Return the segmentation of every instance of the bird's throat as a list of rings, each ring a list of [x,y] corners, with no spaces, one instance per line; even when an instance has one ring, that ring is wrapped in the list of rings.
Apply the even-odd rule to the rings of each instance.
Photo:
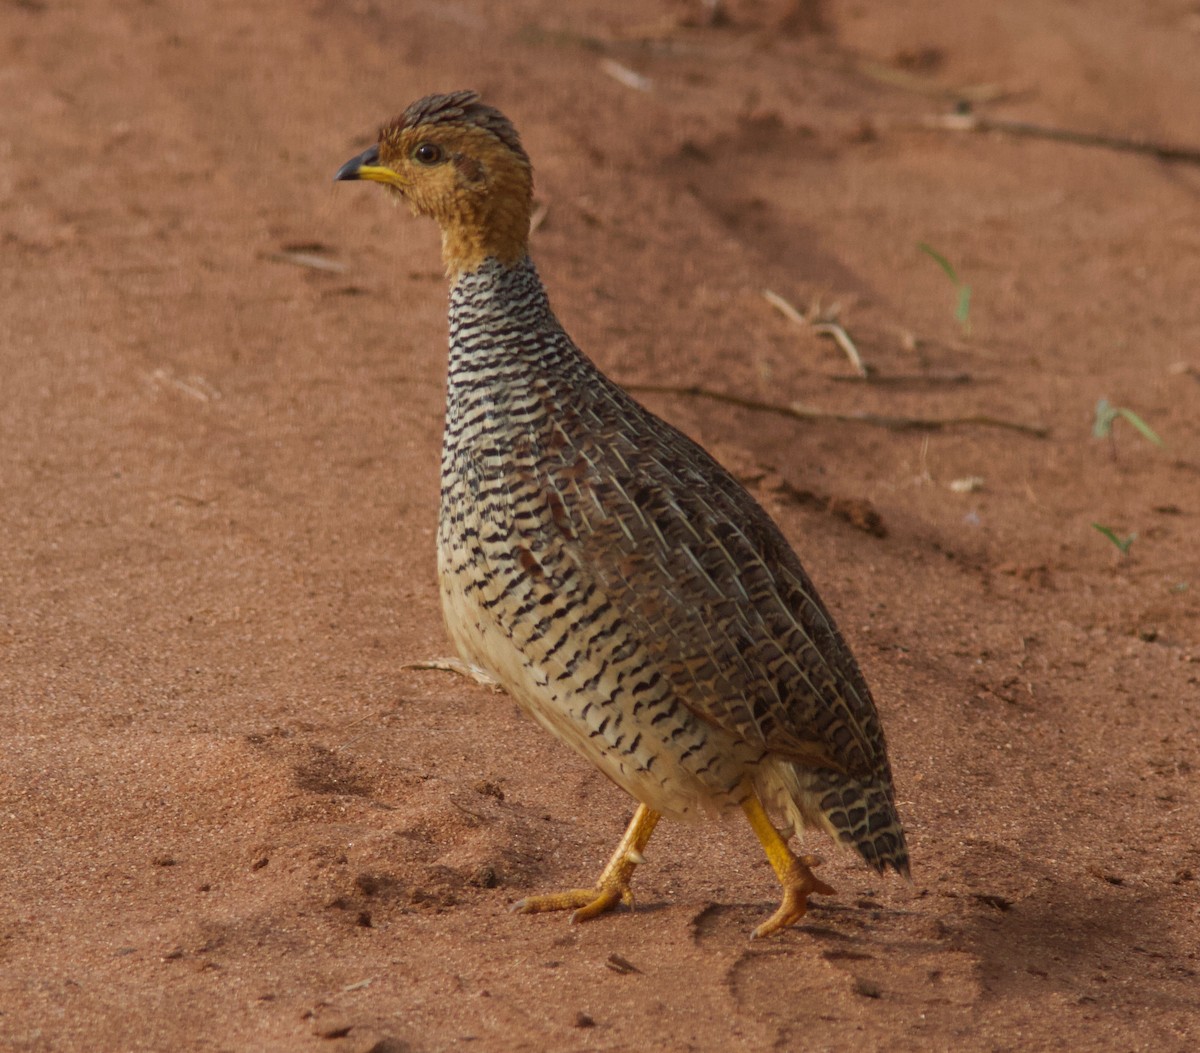
[[[486,201],[460,205],[453,215],[442,219],[442,255],[447,275],[453,282],[458,276],[478,270],[487,258],[495,258],[503,264],[513,266],[527,255],[528,248],[530,217],[530,203],[527,189],[524,194],[490,196]]]

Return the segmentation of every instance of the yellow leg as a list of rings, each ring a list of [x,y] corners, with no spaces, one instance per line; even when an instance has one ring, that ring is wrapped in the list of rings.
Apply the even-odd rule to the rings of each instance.
[[[783,888],[783,902],[773,916],[754,931],[754,938],[765,937],[800,920],[807,912],[807,897],[813,893],[828,895],[834,893],[834,889],[818,879],[809,868],[821,862],[818,858],[811,856],[798,857],[792,853],[785,840],[771,822],[756,793],[752,792],[741,807],[765,850],[767,857]]]
[[[632,906],[633,900],[630,881],[635,866],[643,860],[642,853],[661,815],[644,804],[640,804],[613,855],[601,875],[594,888],[569,890],[558,893],[524,898],[510,908],[515,913],[535,913],[563,910],[573,910],[571,923],[586,921],[612,909],[619,903],[623,902]]]

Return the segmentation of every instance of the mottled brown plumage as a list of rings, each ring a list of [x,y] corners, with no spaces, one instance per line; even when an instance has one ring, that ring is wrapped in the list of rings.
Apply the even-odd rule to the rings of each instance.
[[[757,833],[784,888],[784,904],[756,933],[768,933],[802,918],[809,893],[832,891],[810,872],[811,857],[795,857],[767,817],[763,804],[785,817],[792,830],[822,829],[876,867],[908,872],[908,859],[882,731],[868,687],[826,608],[780,530],[746,491],[696,444],[638,404],[580,353],[556,320],[526,249],[532,184],[529,160],[511,123],[468,91],[421,99],[381,131],[378,145],[345,165],[337,177],[380,181],[440,224],[451,291],[449,377],[438,548],[443,607],[449,633],[464,659],[490,672],[538,722],[579,751],[640,802],[635,818],[596,887],[523,900],[518,910],[575,909],[577,918],[591,917],[629,898],[629,878],[660,815],[683,819],[740,806]]]

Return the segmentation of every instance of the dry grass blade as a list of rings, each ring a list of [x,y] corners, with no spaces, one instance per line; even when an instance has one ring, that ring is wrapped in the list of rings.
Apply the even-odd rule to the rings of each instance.
[[[809,320],[802,314],[788,301],[772,290],[766,288],[761,295],[783,315],[798,326],[807,326]]]
[[[281,262],[316,270],[334,273],[344,273],[347,269],[347,265],[339,261],[328,259],[316,254],[307,252],[282,251],[267,254],[265,258],[275,262]]]
[[[867,378],[868,372],[855,345],[846,330],[838,323],[831,321],[814,321],[799,312],[791,303],[770,289],[765,289],[762,294],[765,299],[782,314],[796,325],[803,327],[811,327],[814,332],[831,337],[836,342],[848,359],[858,376]]]
[[[406,663],[401,666],[401,670],[428,670],[448,672],[467,678],[483,686],[500,690],[500,686],[496,680],[483,670],[476,666],[456,658],[426,660]]]
[[[200,402],[207,403],[220,399],[222,394],[203,377],[195,374],[182,378],[163,367],[158,367],[149,374],[152,383],[161,388],[170,388],[182,393]]]
[[[829,336],[835,341],[849,360],[858,375],[864,378],[868,376],[868,371],[862,360],[856,347],[846,331],[840,324],[832,322],[813,323],[813,331],[819,334]]]
[[[652,90],[653,84],[651,80],[626,66],[610,58],[604,58],[600,64],[602,71],[620,83],[632,89],[647,93]]]
[[[1027,93],[1023,90],[1014,90],[1002,84],[994,83],[948,87],[930,78],[905,70],[875,62],[863,61],[858,64],[859,71],[877,82],[917,94],[967,101],[975,103],[992,102]]]

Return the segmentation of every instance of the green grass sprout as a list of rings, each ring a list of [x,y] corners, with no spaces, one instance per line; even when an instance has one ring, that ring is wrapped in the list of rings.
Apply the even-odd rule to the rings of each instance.
[[[1118,549],[1122,556],[1128,556],[1132,545],[1137,538],[1137,533],[1132,533],[1123,539],[1111,528],[1094,522],[1090,525],[1105,537]]]
[[[954,314],[965,335],[970,335],[970,319],[971,287],[960,279],[955,268],[946,257],[927,243],[921,241],[916,247],[927,255],[942,269],[954,286],[956,293],[956,305]]]
[[[1093,436],[1097,438],[1112,438],[1113,423],[1118,419],[1123,419],[1131,425],[1145,438],[1153,444],[1160,447],[1164,446],[1164,442],[1150,426],[1137,414],[1128,408],[1112,406],[1107,399],[1101,398],[1096,406]]]

